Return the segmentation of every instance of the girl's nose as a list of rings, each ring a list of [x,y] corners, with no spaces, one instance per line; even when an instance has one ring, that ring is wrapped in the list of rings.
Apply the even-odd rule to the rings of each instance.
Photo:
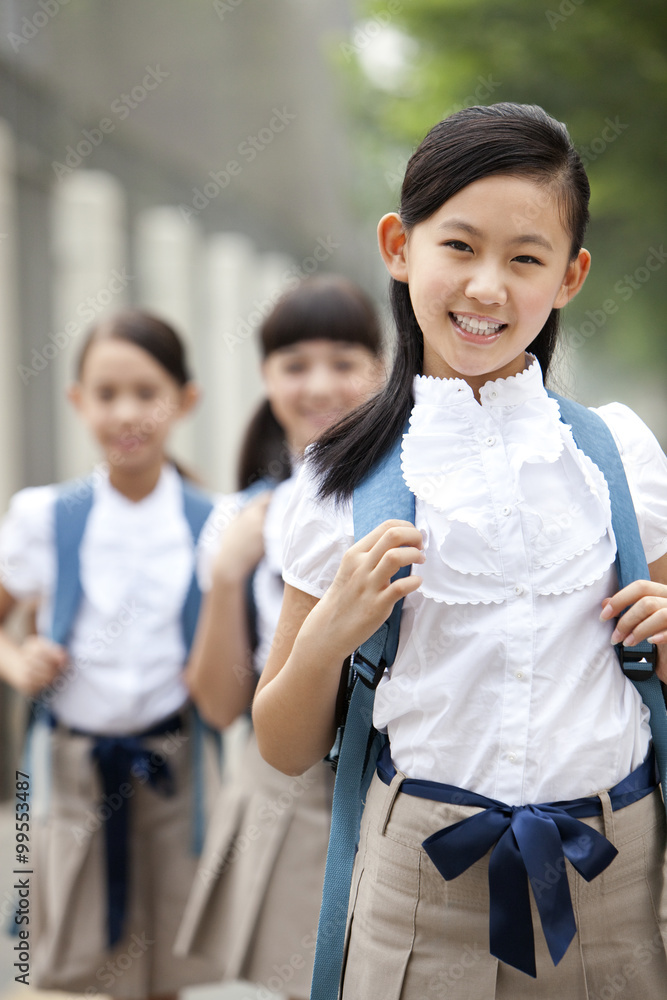
[[[332,395],[335,390],[335,379],[333,373],[325,366],[318,366],[313,367],[309,373],[306,386],[307,391],[312,397],[323,398]]]
[[[507,300],[507,293],[505,283],[501,272],[499,268],[490,263],[477,266],[468,279],[465,290],[467,297],[486,305],[504,305]]]
[[[123,424],[132,424],[140,417],[140,405],[137,400],[128,395],[126,396],[120,396],[115,400],[116,404],[114,408],[116,419]]]

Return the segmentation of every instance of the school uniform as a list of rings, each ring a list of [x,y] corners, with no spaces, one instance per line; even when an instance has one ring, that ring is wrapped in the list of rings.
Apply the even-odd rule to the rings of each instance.
[[[261,984],[269,990],[307,999],[309,993],[330,823],[334,776],[330,766],[322,761],[297,778],[286,776],[261,759],[254,734],[250,733],[237,768],[223,784],[207,833],[204,851],[176,943],[178,954],[201,955],[218,962],[220,978],[246,980]],[[257,642],[253,660],[257,674],[262,672],[277,628],[283,597],[281,533],[285,514],[295,483],[294,477],[278,485],[271,498],[264,525],[265,553],[252,579]],[[210,588],[212,562],[218,549],[221,534],[241,508],[244,499],[238,494],[221,500],[201,533],[199,570],[202,589]]]
[[[601,471],[577,447],[554,402],[545,392],[539,365],[534,359],[522,374],[483,385],[479,404],[465,381],[415,377],[411,421],[402,443],[402,476],[415,498],[416,527],[423,533],[426,562],[414,570],[424,579],[419,591],[405,598],[397,657],[376,691],[373,724],[388,735],[391,759],[384,773],[373,778],[364,815],[352,889],[342,996],[482,998],[561,995],[592,1000],[611,982],[631,981],[627,995],[653,997],[664,988],[667,963],[662,942],[666,927],[661,898],[665,835],[664,809],[659,790],[622,809],[611,808],[612,790],[643,765],[649,751],[648,712],[633,685],[622,674],[610,641],[613,623],[599,623],[602,600],[617,591],[609,492]],[[421,842],[481,809],[477,806],[430,801],[405,778],[460,791],[460,804],[466,792],[514,807],[600,796],[601,815],[582,820],[618,846],[619,854],[603,874],[587,883],[566,864],[578,932],[559,965],[552,964],[531,896],[538,980],[497,961],[489,952],[489,853],[449,882],[443,879]],[[351,503],[319,502],[316,482],[305,468],[289,512],[284,557],[284,581],[316,597],[323,596],[354,537]],[[651,432],[629,408],[612,403],[597,410],[616,438],[630,486],[647,560],[652,563],[667,551],[667,461]]]
[[[198,860],[192,850],[193,797],[191,780],[192,722],[182,672],[186,654],[181,614],[193,574],[194,554],[192,535],[184,513],[182,482],[174,467],[165,465],[153,492],[135,504],[113,488],[102,466],[92,478],[93,501],[79,550],[82,597],[71,629],[68,669],[45,694],[49,723],[32,735],[31,745],[47,743],[48,772],[36,766],[31,776],[33,795],[31,981],[37,986],[82,992],[90,989],[133,998],[171,992],[189,984],[208,982],[214,977],[206,961],[176,959],[172,953],[174,938]],[[14,597],[39,600],[37,619],[39,634],[50,635],[56,577],[54,515],[58,486],[23,489],[13,499],[0,534],[4,586]],[[117,934],[109,935],[109,899],[118,882],[105,837],[106,823],[117,823],[119,814],[129,822],[128,843],[120,862],[129,866],[126,897],[118,915]],[[110,746],[120,741],[133,746],[134,762],[118,792],[109,793],[102,758]],[[211,754],[206,764],[206,782],[216,781]],[[152,734],[128,743],[128,736]]]

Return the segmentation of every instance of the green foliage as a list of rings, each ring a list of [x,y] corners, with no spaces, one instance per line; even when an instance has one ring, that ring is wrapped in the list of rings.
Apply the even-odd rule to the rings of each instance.
[[[501,101],[536,103],[567,124],[574,141],[585,159],[592,189],[592,225],[586,242],[593,255],[593,269],[584,290],[569,308],[565,323],[578,331],[591,313],[611,302],[617,306],[594,336],[586,338],[584,349],[617,353],[622,364],[647,364],[667,371],[667,339],[661,330],[667,308],[667,263],[649,271],[646,259],[666,241],[667,197],[665,139],[667,132],[667,8],[661,0],[641,0],[632,4],[615,0],[549,0],[546,6],[527,0],[383,0],[366,0],[358,6],[359,25],[338,52],[350,106],[354,112],[358,146],[366,165],[360,174],[358,201],[373,217],[396,207],[403,167],[411,151],[432,124],[460,106]],[[417,42],[418,50],[405,77],[381,89],[371,84],[363,70],[363,54],[375,33],[374,24],[402,32]]]

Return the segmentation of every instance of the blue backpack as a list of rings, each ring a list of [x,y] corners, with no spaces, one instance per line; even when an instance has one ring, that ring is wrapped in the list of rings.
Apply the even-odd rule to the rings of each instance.
[[[353,654],[346,719],[337,739],[337,770],[333,801],[333,813],[320,916],[311,993],[311,1000],[337,1000],[343,960],[345,930],[354,859],[365,797],[381,750],[387,740],[372,725],[375,690],[385,670],[393,664],[398,644],[402,601],[397,602],[386,622]],[[610,490],[613,528],[617,543],[616,566],[620,589],[637,579],[648,579],[649,574],[625,472],[614,438],[602,419],[586,407],[549,392],[558,403],[562,420],[570,425],[576,445],[602,470]],[[388,518],[394,518],[415,522],[415,499],[401,477],[401,438],[354,491],[353,503],[355,540],[359,540]],[[664,799],[667,804],[667,714],[662,686],[654,671],[655,647],[645,641],[631,648],[616,646],[622,669],[636,687],[651,713],[650,722]],[[396,576],[408,575],[411,567],[404,567]]]

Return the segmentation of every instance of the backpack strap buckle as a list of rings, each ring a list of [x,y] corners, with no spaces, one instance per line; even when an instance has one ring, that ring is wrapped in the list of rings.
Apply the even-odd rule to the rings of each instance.
[[[631,681],[645,681],[653,675],[657,666],[657,645],[643,641],[632,647],[626,647],[621,644],[617,645],[616,649],[623,672]]]
[[[377,631],[352,654],[351,664],[359,678],[371,691],[376,689],[384,673],[386,665],[385,652],[386,639],[390,627],[386,621]]]

